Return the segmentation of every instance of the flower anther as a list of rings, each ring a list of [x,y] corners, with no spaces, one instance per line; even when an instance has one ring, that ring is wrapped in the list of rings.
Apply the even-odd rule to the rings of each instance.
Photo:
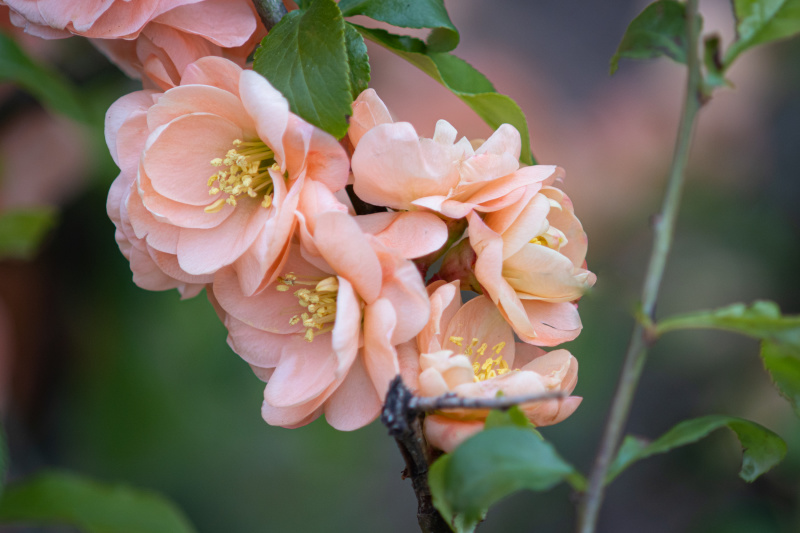
[[[246,142],[237,139],[233,141],[234,148],[228,151],[224,158],[214,158],[209,163],[215,167],[226,167],[228,170],[220,170],[208,179],[209,194],[213,196],[222,193],[228,194],[228,198],[220,198],[205,208],[205,212],[212,213],[218,212],[226,203],[233,206],[237,206],[237,197],[245,194],[252,198],[263,195],[261,206],[267,209],[272,203],[272,195],[274,187],[269,170],[280,170],[274,158],[274,152],[261,140]]]
[[[278,278],[276,289],[280,292],[285,292],[296,286],[302,286],[293,293],[298,299],[298,304],[308,311],[293,315],[288,321],[292,326],[301,322],[306,329],[305,338],[308,342],[312,342],[316,336],[332,331],[336,316],[337,300],[339,285],[338,280],[334,275],[323,279],[299,279],[295,274],[290,272]]]

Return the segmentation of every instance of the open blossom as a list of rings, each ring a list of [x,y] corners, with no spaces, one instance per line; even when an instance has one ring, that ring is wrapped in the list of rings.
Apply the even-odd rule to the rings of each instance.
[[[350,138],[355,147],[352,159],[355,193],[364,201],[398,210],[429,209],[450,218],[463,218],[472,211],[491,212],[509,206],[521,198],[526,188],[537,187],[556,173],[556,167],[541,165],[520,168],[519,160],[521,145],[520,133],[510,124],[503,124],[485,141],[476,148],[464,137],[457,141],[457,131],[446,121],[438,120],[433,138],[421,138],[410,123],[393,123],[385,107],[373,90],[368,89],[354,102],[354,113],[351,123]]]
[[[391,380],[400,370],[396,345],[414,338],[428,319],[429,305],[422,279],[413,264],[385,247],[379,237],[363,232],[353,217],[336,209],[316,215],[313,238],[318,255],[313,264],[305,259],[306,251],[294,244],[277,282],[250,297],[243,295],[232,268],[223,269],[215,277],[212,295],[229,333],[229,345],[267,382],[261,414],[268,423],[288,427],[297,427],[308,423],[324,413],[329,423],[337,429],[348,430],[362,427],[377,417]]]
[[[528,344],[515,342],[512,330],[491,302],[485,297],[479,296],[462,305],[458,282],[445,283],[441,281],[430,285],[431,313],[429,321],[417,338],[417,348],[420,354],[417,383],[410,384],[419,396],[437,396],[450,392],[462,397],[473,398],[494,398],[499,393],[509,396],[528,395],[554,391],[572,392],[577,383],[578,362],[567,350],[544,351]],[[450,409],[425,417],[424,428],[426,438],[435,447],[450,453],[461,441],[482,430],[488,410]],[[582,399],[574,396],[559,400],[554,400],[525,404],[519,407],[531,422],[538,426],[552,425],[563,420],[576,410]]]
[[[101,2],[91,2],[68,0],[0,0],[11,8],[11,21],[31,34],[48,39],[79,35],[90,38],[94,44],[127,74],[136,78],[144,78],[146,88],[159,88],[163,90],[178,85],[184,68],[196,60],[210,55],[226,57],[243,67],[248,56],[266,33],[250,0],[108,0]]]
[[[109,192],[107,210],[117,229],[117,242],[131,262],[135,282],[146,289],[160,290],[177,287],[187,295],[196,294],[218,269],[230,265],[236,272],[244,293],[251,294],[271,281],[288,255],[290,237],[297,221],[295,211],[304,183],[315,180],[333,191],[341,189],[347,180],[348,164],[345,152],[334,138],[289,112],[288,101],[261,76],[220,58],[209,57],[199,60],[186,68],[181,85],[163,93],[140,91],[122,97],[109,110],[106,121],[106,139],[112,156],[122,171]]]
[[[561,190],[551,186],[546,186],[534,194],[529,191],[517,203],[481,217],[475,213],[469,215],[469,242],[475,254],[474,275],[484,292],[497,306],[500,312],[523,341],[538,345],[551,346],[574,339],[580,332],[581,324],[575,303],[596,280],[596,276],[584,268],[588,241],[569,199]]]

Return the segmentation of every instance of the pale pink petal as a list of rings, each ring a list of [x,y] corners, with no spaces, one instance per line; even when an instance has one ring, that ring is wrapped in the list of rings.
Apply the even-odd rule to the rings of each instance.
[[[381,400],[385,399],[391,381],[399,372],[399,365],[396,352],[391,342],[397,319],[394,309],[389,301],[384,299],[379,299],[364,308],[364,360],[367,371]]]
[[[376,419],[382,409],[382,402],[377,393],[372,381],[366,371],[360,357],[352,365],[343,382],[330,397],[325,404],[324,411],[326,419],[331,426],[338,430],[349,431],[361,428]]]
[[[428,286],[430,305],[430,317],[428,322],[417,336],[419,350],[424,353],[436,352],[442,349],[444,334],[446,328],[461,305],[460,283],[456,281],[449,283],[439,281]]]
[[[432,253],[442,247],[446,241],[448,236],[447,226],[443,220],[434,214],[415,211],[410,212],[380,213],[373,215],[365,215],[356,218],[363,230],[360,218],[390,215],[393,219],[389,225],[375,233],[376,238],[385,246],[407,259],[412,259]]]
[[[281,173],[286,171],[286,155],[283,144],[283,138],[286,131],[290,115],[287,100],[262,76],[252,71],[241,71],[239,82],[239,89],[243,105],[255,123],[258,136],[274,151],[276,160],[281,166]]]
[[[176,7],[155,18],[155,22],[171,26],[185,32],[199,35],[223,47],[228,48],[244,44],[252,33],[256,30],[256,16],[250,3],[245,0],[204,0],[201,5]]]
[[[362,136],[369,130],[377,125],[387,123],[392,123],[393,121],[387,108],[383,102],[377,95],[374,89],[369,88],[362,92],[353,103],[352,108],[353,113],[349,120],[349,128],[348,132],[349,138],[353,146],[357,146]]]
[[[282,355],[274,373],[265,390],[265,401],[275,407],[295,407],[310,401],[322,394],[335,380],[334,376],[337,363],[336,357],[331,347],[330,337],[320,336],[309,342],[299,335],[286,335],[282,345]]]
[[[283,163],[290,176],[304,172],[307,178],[324,184],[332,191],[338,191],[346,185],[348,179],[350,166],[345,150],[334,137],[294,115],[290,115],[286,132],[283,138],[283,144],[285,151],[285,161],[277,160]]]
[[[270,210],[263,208],[257,200],[242,200],[236,207],[231,216],[216,228],[201,229],[185,228],[181,230],[178,243],[177,255],[181,266],[186,272],[197,275],[211,273],[222,267],[230,264],[240,257],[254,241],[270,214]]]
[[[394,345],[407,341],[417,335],[427,322],[429,317],[429,301],[422,277],[416,267],[411,261],[405,260],[386,250],[377,250],[382,269],[385,273],[380,296],[390,302],[396,314],[397,322],[391,341]]]
[[[267,332],[248,325],[229,315],[224,321],[229,334],[227,341],[232,350],[248,363],[254,366],[262,368],[273,368],[278,366],[288,336]]]
[[[320,253],[335,272],[339,275],[348,279],[362,299],[368,304],[372,303],[377,298],[381,288],[381,271],[380,264],[373,248],[353,218],[342,212],[327,212],[318,215],[315,223],[316,227],[314,241]]]
[[[418,388],[418,377],[420,373],[419,356],[419,352],[417,348],[415,340],[412,340],[396,346],[398,361],[400,370],[400,374],[404,383],[412,392],[416,392]]]
[[[361,305],[350,283],[344,278],[338,277],[339,288],[337,293],[336,316],[334,327],[331,333],[332,337],[332,347],[337,357],[336,379],[342,379],[355,360],[359,346],[362,314]]]
[[[223,58],[210,56],[201,58],[186,67],[182,74],[181,82],[185,85],[197,84],[217,87],[225,90],[235,95],[239,95],[239,79],[242,72],[242,68],[231,61]]]
[[[237,96],[223,89],[205,85],[184,85],[166,91],[160,98],[157,104],[150,107],[147,113],[148,126],[152,132],[157,128],[185,115],[204,113],[221,117],[242,129],[242,140],[252,140],[257,136],[253,123]],[[216,171],[207,163],[215,157],[223,157],[228,150],[233,148],[233,144],[227,144],[222,151],[214,151],[203,154],[204,162],[209,165],[203,169],[209,175]],[[218,132],[216,126],[210,126],[204,137],[214,137],[221,133],[224,137],[224,130]]]
[[[233,147],[233,140],[243,138],[243,131],[238,125],[224,118],[206,113],[194,113],[181,116],[155,131],[148,140],[143,159],[143,165],[155,191],[166,198],[182,203],[195,206],[206,206],[214,202],[221,194],[209,195],[208,179],[220,169],[210,164],[211,159],[222,157]],[[176,146],[180,146],[180,151],[176,151]],[[219,94],[228,94],[221,90]]]
[[[575,339],[581,331],[582,326],[576,305],[566,302],[557,303],[532,300],[525,300],[522,304],[527,317],[528,323],[532,325],[536,335],[530,336],[524,335],[519,331],[514,329],[523,341],[542,346],[553,346]]]
[[[505,260],[503,264],[503,276],[509,284],[517,293],[522,300],[533,299],[557,302],[569,302],[579,299],[589,287],[595,278],[587,271],[580,269],[576,269],[569,259],[560,253],[545,246],[536,244],[526,244],[516,253]]]
[[[108,110],[105,117],[105,136],[107,145],[114,161],[120,169],[135,170],[142,147],[147,136],[146,121],[146,110],[153,105],[155,91],[137,91],[119,98]],[[135,136],[129,135],[125,142],[119,143],[118,137],[120,130],[132,116],[141,117],[129,127],[139,133]],[[124,149],[131,138],[139,137],[142,139],[137,150],[129,150],[133,153],[121,159],[118,148]],[[131,156],[135,158],[132,165],[129,160]],[[145,122],[140,119],[143,115]]]
[[[470,437],[483,430],[485,424],[483,420],[458,420],[439,415],[430,415],[425,418],[424,425],[424,430],[425,436],[429,444],[435,448],[440,449],[447,453],[452,452],[457,446]]]
[[[355,181],[354,190],[358,197],[371,204],[388,206],[394,209],[410,209],[413,201],[427,196],[446,195],[458,182],[458,174],[454,164],[454,148],[428,139],[420,139],[412,126],[407,123],[380,124],[363,135],[353,155],[351,162]]]

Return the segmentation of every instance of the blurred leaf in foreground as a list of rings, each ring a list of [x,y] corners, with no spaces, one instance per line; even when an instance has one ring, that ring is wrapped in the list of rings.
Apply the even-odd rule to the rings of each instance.
[[[74,526],[88,533],[191,533],[195,531],[181,511],[171,503],[156,494],[120,485],[106,485],[72,474],[52,472],[37,475],[29,479],[8,486],[0,501],[0,523],[48,524],[62,524]]]

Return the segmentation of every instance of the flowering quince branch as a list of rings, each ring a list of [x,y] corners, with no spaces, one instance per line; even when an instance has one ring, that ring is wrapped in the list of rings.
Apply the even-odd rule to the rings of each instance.
[[[503,411],[519,405],[541,401],[567,398],[568,394],[563,391],[553,391],[543,393],[514,396],[502,396],[494,398],[468,398],[458,397],[453,393],[449,393],[436,397],[413,397],[408,403],[408,409],[413,412],[428,413],[446,409],[490,409]]]
[[[281,0],[253,0],[254,5],[261,20],[267,30],[269,30],[277,24],[287,12],[286,8]]]
[[[429,466],[435,458],[434,452],[423,437],[422,411],[411,408],[411,403],[418,399],[404,383],[401,377],[397,376],[391,383],[381,415],[381,421],[388,429],[390,434],[396,441],[407,467],[403,473],[403,478],[410,478],[418,501],[417,518],[421,531],[425,533],[449,533],[450,527],[434,506],[428,480]]]
[[[672,242],[694,127],[698,111],[706,101],[702,93],[702,82],[699,59],[697,53],[697,33],[693,30],[697,22],[697,0],[688,0],[686,4],[687,61],[688,73],[686,91],[681,119],[679,126],[675,150],[669,174],[667,189],[660,214],[654,218],[654,241],[642,291],[641,316],[648,319],[636,321],[628,346],[620,378],[599,450],[595,460],[588,487],[579,504],[578,533],[594,533],[603,498],[606,477],[620,441],[630,410],[631,405],[646,358],[648,348],[654,340],[649,324],[655,323],[654,313],[659,289]]]

